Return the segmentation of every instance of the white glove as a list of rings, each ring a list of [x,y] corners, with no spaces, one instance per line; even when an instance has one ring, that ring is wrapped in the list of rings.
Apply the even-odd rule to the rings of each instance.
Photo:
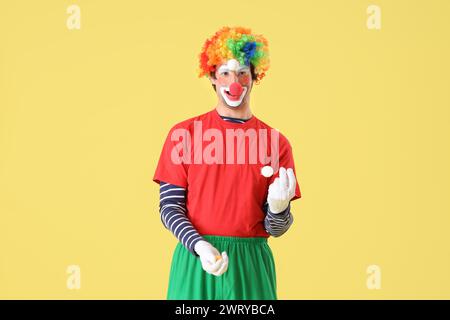
[[[199,255],[202,264],[202,268],[208,273],[218,276],[222,275],[227,270],[228,266],[228,257],[225,251],[220,255],[219,251],[208,242],[203,240],[199,240],[194,247],[195,252]]]
[[[270,212],[277,214],[282,212],[287,209],[291,199],[295,196],[296,183],[296,179],[292,168],[288,168],[287,171],[283,166],[279,170],[279,175],[269,187],[267,201],[269,206]]]

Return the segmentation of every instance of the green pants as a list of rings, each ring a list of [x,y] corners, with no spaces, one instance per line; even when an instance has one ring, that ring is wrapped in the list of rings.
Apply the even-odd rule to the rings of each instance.
[[[267,242],[267,238],[261,237],[255,237],[251,238],[204,235],[204,239],[212,244],[220,253],[226,251],[229,258],[228,270],[220,276],[214,276],[203,270],[200,259],[190,252],[179,242],[175,249],[172,260],[167,296],[167,300],[179,300],[183,299],[190,300],[245,300],[250,299],[277,300],[275,266],[272,252]]]

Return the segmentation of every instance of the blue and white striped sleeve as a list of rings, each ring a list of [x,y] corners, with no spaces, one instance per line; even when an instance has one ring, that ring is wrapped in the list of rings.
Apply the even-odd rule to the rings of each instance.
[[[161,220],[164,226],[173,233],[176,237],[190,252],[196,256],[198,256],[194,249],[196,243],[201,240],[204,240],[194,227],[189,219],[186,215],[186,191],[184,188],[161,181],[160,184],[160,214]]]
[[[267,202],[264,205],[264,212],[266,212],[266,216],[264,221],[264,225],[267,232],[274,237],[278,237],[282,235],[289,229],[293,222],[293,216],[290,211],[290,202],[286,210],[277,214],[271,212]]]

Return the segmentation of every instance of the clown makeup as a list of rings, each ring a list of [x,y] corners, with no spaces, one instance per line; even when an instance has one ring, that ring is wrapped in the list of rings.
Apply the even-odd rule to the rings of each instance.
[[[242,102],[251,84],[251,72],[249,67],[245,65],[241,65],[236,59],[231,59],[217,69],[217,82],[216,84],[221,95],[227,105],[231,107],[238,107]]]

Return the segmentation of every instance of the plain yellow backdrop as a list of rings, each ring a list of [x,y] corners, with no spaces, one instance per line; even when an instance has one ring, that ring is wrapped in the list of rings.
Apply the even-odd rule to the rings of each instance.
[[[260,85],[253,88],[251,103],[253,114],[286,134],[293,148],[303,198],[293,203],[294,225],[283,237],[268,239],[275,256],[279,299],[353,298],[368,299],[416,298],[450,298],[450,167],[450,41],[450,1],[356,1],[117,1],[6,1],[0,3],[0,298],[85,299],[96,298],[165,299],[171,258],[177,240],[161,223],[158,211],[158,186],[151,181],[166,133],[173,124],[211,109],[217,100],[207,79],[197,77],[198,54],[204,41],[223,25],[249,27],[268,38],[272,66]],[[369,265],[377,265],[381,271],[381,289],[370,291],[366,285]],[[81,272],[81,289],[69,290],[66,285],[69,265],[79,265]],[[67,29],[68,7],[74,3],[81,9],[81,30]],[[373,3],[381,8],[381,30],[369,30],[367,7]]]

